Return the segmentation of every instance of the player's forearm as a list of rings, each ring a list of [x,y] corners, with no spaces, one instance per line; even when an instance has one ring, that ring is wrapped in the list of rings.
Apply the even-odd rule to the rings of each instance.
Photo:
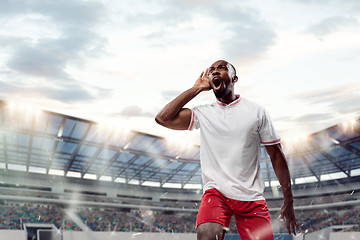
[[[290,173],[284,154],[281,149],[280,145],[273,147],[269,154],[273,165],[274,171],[282,188],[282,190],[284,197],[284,201],[287,202],[292,202],[293,200],[293,196],[291,186],[291,182]]]
[[[166,105],[157,115],[155,119],[158,123],[162,125],[162,123],[169,121],[170,121],[176,118],[182,108],[202,91],[201,88],[195,87],[193,87],[189,89],[182,93],[173,100]]]
[[[275,168],[275,172],[276,174],[278,179],[281,186],[284,198],[284,202],[293,202],[293,196],[291,187],[291,183],[289,170],[287,166],[287,163],[286,165],[280,164],[281,166],[277,168],[277,171]]]

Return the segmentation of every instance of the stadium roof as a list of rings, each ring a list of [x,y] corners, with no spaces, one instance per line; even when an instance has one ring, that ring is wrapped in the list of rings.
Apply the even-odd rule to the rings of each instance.
[[[116,126],[105,126],[95,122],[47,111],[39,110],[16,104],[0,101],[0,169],[15,171],[31,172],[105,181],[110,181],[147,186],[169,187],[197,189],[201,189],[201,172],[199,160],[200,147],[195,145],[184,147],[170,142],[164,138],[135,131],[127,131]],[[294,184],[320,181],[339,178],[349,178],[360,175],[360,119],[358,118],[326,129],[312,134],[305,139],[284,143],[284,148]],[[260,167],[266,186],[276,186],[278,183],[265,149],[262,146]]]

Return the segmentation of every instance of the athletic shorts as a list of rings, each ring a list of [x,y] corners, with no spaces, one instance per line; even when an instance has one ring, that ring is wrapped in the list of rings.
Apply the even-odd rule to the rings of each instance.
[[[273,236],[269,212],[265,200],[253,201],[241,201],[227,198],[221,194],[217,189],[207,189],[201,199],[201,203],[197,217],[196,224],[197,228],[201,224],[211,222],[220,224],[228,229],[232,215],[234,214],[237,229],[242,240],[273,240]]]

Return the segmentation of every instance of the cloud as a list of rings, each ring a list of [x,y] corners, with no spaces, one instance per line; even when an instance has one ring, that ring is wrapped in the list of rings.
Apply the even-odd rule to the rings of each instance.
[[[72,80],[71,76],[66,72],[66,68],[68,65],[77,61],[81,61],[85,59],[85,57],[96,56],[100,50],[103,43],[102,39],[94,34],[86,30],[82,31],[77,31],[70,33],[63,37],[55,39],[41,39],[35,44],[22,44],[15,49],[13,54],[7,62],[7,66],[12,70],[27,75],[39,77],[43,77],[51,81],[62,80],[60,81],[68,80]]]
[[[359,5],[359,4],[358,0],[319,0],[313,1],[315,0],[292,0],[290,1],[302,4],[308,4],[319,5],[324,6],[324,4],[332,4],[337,3],[343,5],[347,5],[345,4],[351,5],[355,4]],[[290,0],[286,0],[287,2]]]
[[[121,112],[111,114],[110,116],[114,116],[129,117],[143,117],[154,118],[155,116],[155,114],[150,112],[145,112],[141,107],[134,105],[133,106],[129,106],[124,108]]]
[[[31,39],[29,38],[16,36],[0,35],[0,44],[2,47],[2,49],[9,48],[13,48],[30,41]]]
[[[258,24],[254,24],[250,27],[245,26],[240,24],[235,24],[228,28],[233,32],[232,36],[222,42],[222,44],[225,56],[227,56],[231,59],[235,59],[239,61],[244,64],[250,61],[255,61],[263,57],[271,46],[275,43],[276,34],[264,24],[259,23]]]
[[[156,24],[157,26],[161,25],[162,26],[175,27],[180,24],[191,20],[193,11],[192,6],[184,4],[180,1],[163,1],[145,1],[141,3],[141,7],[134,8],[133,1],[129,1],[129,5],[132,11],[128,11],[126,7],[122,8],[121,13],[124,17],[124,19],[127,24],[131,24],[131,26],[138,25],[147,25]],[[137,9],[134,11],[132,10]]]
[[[221,5],[215,4],[210,10],[212,16],[217,16],[222,25],[226,26],[226,30],[222,33],[224,38],[220,42],[226,58],[238,60],[243,64],[257,60],[264,56],[270,47],[275,44],[276,35],[269,25],[264,21],[255,9],[249,8],[241,8],[234,5],[229,6],[222,4]],[[218,28],[215,25],[214,30],[215,35]]]
[[[4,98],[8,96],[19,94],[23,96],[30,96],[45,97],[51,99],[57,100],[62,102],[71,103],[82,101],[91,100],[96,100],[99,96],[110,95],[112,91],[101,88],[95,88],[90,91],[80,85],[72,83],[60,86],[54,87],[37,87],[30,86],[26,87],[20,86],[13,84],[0,81],[0,87],[1,91],[0,96]]]
[[[150,40],[155,40],[153,39],[157,40],[168,36],[168,33],[166,31],[162,30],[161,31],[155,32],[153,32],[144,36],[145,39]]]
[[[34,24],[32,21],[26,21],[35,15],[41,16],[47,20],[42,22],[37,20],[35,24],[37,28],[48,29],[50,25],[55,27],[59,32],[55,37],[41,37],[38,39],[20,38],[9,35],[0,37],[1,42],[12,48],[11,53],[6,62],[6,66],[13,71],[28,76],[41,77],[49,81],[65,81],[69,82],[74,81],[66,69],[71,65],[83,65],[88,57],[97,57],[104,53],[103,47],[106,43],[106,39],[95,33],[93,29],[97,24],[101,22],[106,8],[100,3],[93,1],[47,1],[35,0],[33,1],[6,1],[2,4],[1,13],[5,13],[1,17],[8,17],[9,14],[21,16],[26,24]],[[17,44],[9,42],[15,39]]]
[[[306,31],[306,32],[315,36],[319,38],[320,40],[323,37],[327,36],[339,30],[343,27],[351,25],[357,25],[359,24],[356,18],[354,17],[343,17],[335,16],[337,17],[332,17],[324,19],[318,23],[316,24],[311,25]]]
[[[334,113],[309,113],[311,114],[306,114],[301,116],[297,118],[294,118],[293,121],[304,124],[312,124],[315,122],[319,122],[323,121],[327,119],[330,119],[334,117]]]
[[[7,65],[10,69],[23,74],[27,75],[47,78],[52,81],[57,80],[69,80],[72,78],[66,73],[65,69],[67,61],[69,58],[69,54],[64,53],[62,49],[55,49],[59,46],[54,45],[52,49],[46,48],[41,47],[41,44],[37,44],[39,45],[33,47],[29,46],[21,46],[16,49],[14,54],[7,63]]]
[[[182,93],[182,91],[174,90],[165,90],[167,91],[163,91],[162,90],[161,95],[165,100],[169,100],[173,99]]]
[[[18,15],[31,14],[40,14],[48,17],[63,25],[73,26],[76,25],[80,27],[88,27],[92,26],[98,22],[104,15],[103,14],[105,9],[104,5],[98,2],[94,1],[58,1],[36,0],[25,1],[19,0],[2,0],[1,4],[0,13],[0,17],[7,18],[10,16]]]
[[[165,43],[171,43],[171,45],[189,43],[190,40],[182,38],[186,33],[192,32],[192,42],[196,42],[199,39],[203,40],[217,39],[224,59],[230,59],[247,63],[258,60],[264,56],[271,46],[275,45],[276,34],[266,22],[262,20],[258,11],[253,8],[238,6],[236,1],[226,4],[213,1],[208,2],[202,1],[191,2],[189,1],[171,1],[169,2],[161,2],[161,9],[154,12],[149,13],[141,11],[137,11],[127,18],[126,22],[133,24],[157,24],[157,29],[153,32],[144,34],[143,38],[154,43],[150,46],[163,47],[169,45]],[[191,21],[199,17],[203,17],[209,19],[207,27],[205,21],[202,23],[203,29],[199,29],[191,25],[184,24]]]
[[[299,99],[312,105],[316,105],[321,104],[328,106],[334,113],[342,113],[340,114],[352,113],[360,111],[359,98],[360,100],[360,83],[354,83],[350,84],[342,85],[339,86],[325,89],[309,92],[296,95],[295,98]]]
[[[359,101],[360,103],[360,93],[348,96],[346,99],[340,99],[337,101],[330,104],[330,106],[332,109],[336,109],[339,113],[343,114],[352,113],[356,113],[360,114],[360,106]]]

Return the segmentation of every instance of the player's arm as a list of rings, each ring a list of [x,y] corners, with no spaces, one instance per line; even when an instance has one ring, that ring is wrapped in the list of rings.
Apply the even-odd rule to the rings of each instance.
[[[189,89],[182,93],[177,97],[169,103],[159,112],[155,118],[156,122],[161,125],[168,128],[178,130],[184,130],[188,129],[191,119],[191,110],[187,108],[184,108],[185,105],[202,91],[210,90],[208,75],[208,70],[206,70],[205,75],[203,71],[196,81],[193,87]]]
[[[269,155],[276,175],[281,185],[284,197],[284,203],[281,210],[281,219],[285,218],[288,231],[291,236],[292,231],[296,236],[295,228],[300,230],[297,224],[294,212],[293,205],[293,196],[291,188],[290,174],[286,160],[280,144],[276,144],[274,145],[269,145],[265,147]]]

